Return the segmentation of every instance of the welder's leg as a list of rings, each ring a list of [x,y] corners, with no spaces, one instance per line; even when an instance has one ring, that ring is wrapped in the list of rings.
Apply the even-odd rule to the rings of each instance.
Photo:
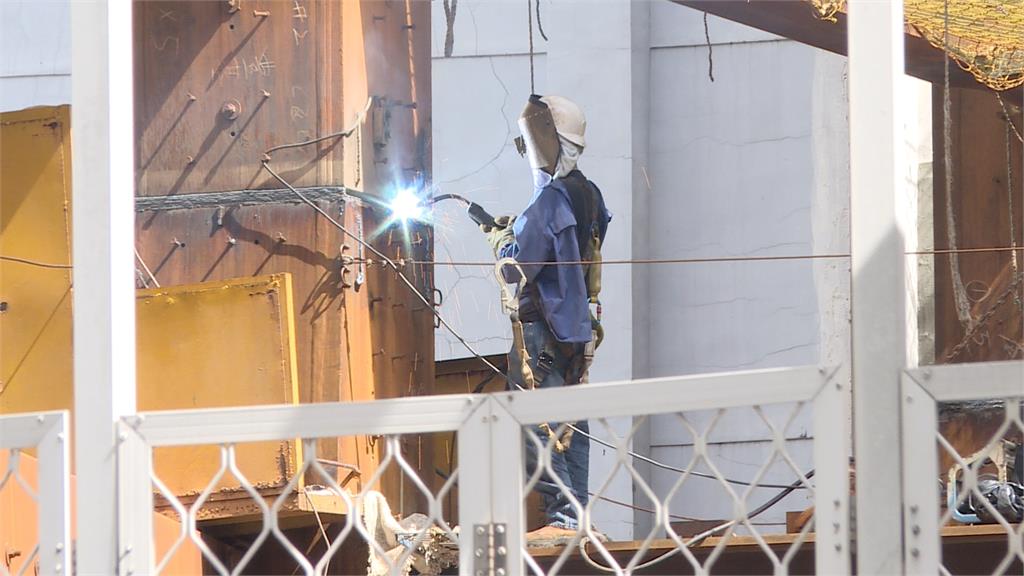
[[[589,424],[587,420],[582,420],[575,423],[577,430],[572,436],[570,447],[565,453],[565,457],[572,488],[577,499],[583,508],[589,503],[589,470],[590,438],[585,435],[589,433]]]
[[[559,453],[550,447],[551,459],[551,469],[542,474],[535,488],[542,495],[547,525],[576,530],[579,524],[577,511],[568,496],[551,477],[552,472],[575,497],[578,488],[574,483],[568,459],[569,451]],[[524,323],[524,339],[530,359],[529,364],[533,371],[538,389],[565,386],[565,376],[571,360],[561,352],[547,326],[542,322]],[[526,447],[526,473],[529,478],[534,472],[538,464],[537,447],[528,436],[524,440]],[[520,361],[514,347],[509,356],[509,381],[522,385]],[[544,445],[549,441],[548,434],[538,426],[532,426],[531,430]],[[557,434],[560,424],[552,421],[549,425],[551,431]],[[517,389],[510,382],[509,389]],[[573,443],[578,440],[574,434]],[[583,493],[587,492],[584,484]]]

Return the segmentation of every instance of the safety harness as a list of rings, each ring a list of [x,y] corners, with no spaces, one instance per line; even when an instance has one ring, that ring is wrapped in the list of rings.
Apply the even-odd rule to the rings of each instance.
[[[573,179],[566,186],[576,222],[576,231],[589,305],[594,306],[590,313],[592,330],[592,338],[585,344],[580,366],[569,372],[579,374],[579,383],[586,383],[589,379],[589,371],[595,351],[603,340],[604,332],[601,323],[601,304],[599,298],[601,287],[601,251],[602,237],[600,213],[604,206],[598,189],[577,171],[573,171],[564,180]],[[527,285],[525,273],[514,258],[502,258],[497,261],[494,270],[501,290],[502,308],[509,316],[512,325],[513,345],[520,359],[520,369],[526,390],[536,389],[536,378],[530,365],[530,358],[525,341],[523,322],[520,313],[520,298],[529,294],[539,307],[539,293]],[[552,442],[556,453],[565,452],[571,444],[573,428],[568,426],[558,438],[546,422],[538,426]],[[503,268],[511,265],[519,272],[519,280],[516,292],[512,291],[504,279]]]

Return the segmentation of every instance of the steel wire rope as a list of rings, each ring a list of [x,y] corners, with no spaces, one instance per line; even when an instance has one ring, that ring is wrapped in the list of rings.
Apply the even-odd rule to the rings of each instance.
[[[744,519],[748,521],[768,510],[795,490],[806,487],[801,486],[803,479],[797,479],[784,490],[758,507],[749,514],[745,515],[743,519],[735,519],[725,522],[696,535],[685,542],[685,547],[689,548],[702,542],[708,537],[727,529],[739,523]],[[586,544],[590,537],[586,534],[579,542],[579,551],[582,558],[593,568],[609,573],[617,573],[621,571],[598,563],[586,552]],[[652,559],[632,568],[633,572],[649,568],[664,561],[682,552],[678,546]],[[804,475],[807,480],[814,476],[815,470],[813,469]]]
[[[300,199],[316,211],[342,232],[368,250],[394,271],[399,278],[432,313],[441,325],[458,340],[463,347],[495,373],[509,381],[507,374],[496,366],[474,348],[471,343],[456,330],[448,322],[433,305],[408,278],[395,261],[349,230],[298,190],[269,166],[270,159],[265,155],[261,166]],[[632,451],[626,451],[630,456],[662,469],[685,474],[685,470],[655,460]],[[614,450],[619,450],[615,445],[581,430],[576,426],[569,424],[574,433],[578,433],[601,445]],[[764,488],[783,489],[788,487],[779,485],[759,485]],[[750,487],[750,482],[736,481],[730,482]],[[520,384],[513,384],[521,390],[526,390]]]

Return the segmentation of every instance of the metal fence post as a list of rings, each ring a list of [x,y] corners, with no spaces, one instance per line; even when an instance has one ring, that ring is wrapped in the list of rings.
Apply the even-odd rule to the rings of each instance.
[[[813,401],[815,482],[815,529],[816,535],[815,556],[816,574],[843,575],[850,574],[850,544],[849,471],[848,458],[850,442],[847,413],[847,402],[848,392],[843,382],[835,377],[839,370],[830,370],[822,387]]]
[[[41,574],[71,574],[68,550],[70,546],[70,526],[69,447],[66,433],[69,421],[68,411],[62,411],[39,416],[47,430],[38,445],[38,460],[39,570]]]
[[[939,478],[936,433],[938,429],[936,400],[908,374],[904,373],[902,377],[903,415],[902,438],[904,461],[903,490],[904,537],[906,542],[904,562],[907,574],[932,576],[939,573],[941,550],[939,526],[939,492],[936,480]]]
[[[849,0],[848,26],[851,192],[852,342],[857,519],[857,561],[860,574],[902,574],[901,478],[899,373],[906,365],[905,257],[903,236],[898,224],[897,193],[903,185],[904,172],[900,87],[904,75],[903,0]]]
[[[524,573],[523,555],[525,526],[525,495],[523,490],[525,479],[523,425],[509,412],[504,403],[514,401],[516,394],[510,393],[492,397],[491,431],[492,469],[491,487],[492,493],[492,522],[504,528],[503,544],[505,549],[503,555],[499,547],[497,551],[504,559],[507,570],[505,574],[509,576]],[[504,576],[496,571],[496,576]]]
[[[459,566],[461,575],[475,575],[473,568],[477,559],[473,552],[480,553],[478,544],[482,535],[476,533],[478,529],[486,529],[491,522],[490,505],[490,464],[492,459],[490,435],[490,419],[491,403],[489,398],[473,406],[470,404],[469,416],[459,429],[457,437],[458,461],[458,489],[459,511],[458,523],[461,527],[460,540],[460,555]]]
[[[152,540],[153,528],[153,489],[151,477],[152,461],[151,446],[128,424],[121,420],[117,425],[118,500],[117,504],[118,536],[118,576],[144,576],[154,573],[154,564]]]
[[[136,412],[135,364],[134,165],[135,133],[133,110],[133,2],[126,0],[92,1],[71,1],[72,116],[73,233],[74,327],[75,468],[77,477],[77,533],[76,566],[79,574],[113,574],[117,568],[117,476],[115,423],[120,416]]]
[[[459,483],[460,565],[460,574],[472,576],[509,576],[522,573],[523,496],[522,427],[510,413],[492,396],[487,396],[472,411],[458,432]]]

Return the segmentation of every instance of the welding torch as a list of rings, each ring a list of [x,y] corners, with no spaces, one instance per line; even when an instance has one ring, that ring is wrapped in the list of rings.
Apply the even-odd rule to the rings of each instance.
[[[428,206],[444,200],[456,200],[464,204],[467,208],[468,215],[473,221],[479,225],[494,228],[504,228],[504,226],[497,224],[494,217],[478,204],[460,195],[452,193],[446,193],[430,198],[427,202]]]

